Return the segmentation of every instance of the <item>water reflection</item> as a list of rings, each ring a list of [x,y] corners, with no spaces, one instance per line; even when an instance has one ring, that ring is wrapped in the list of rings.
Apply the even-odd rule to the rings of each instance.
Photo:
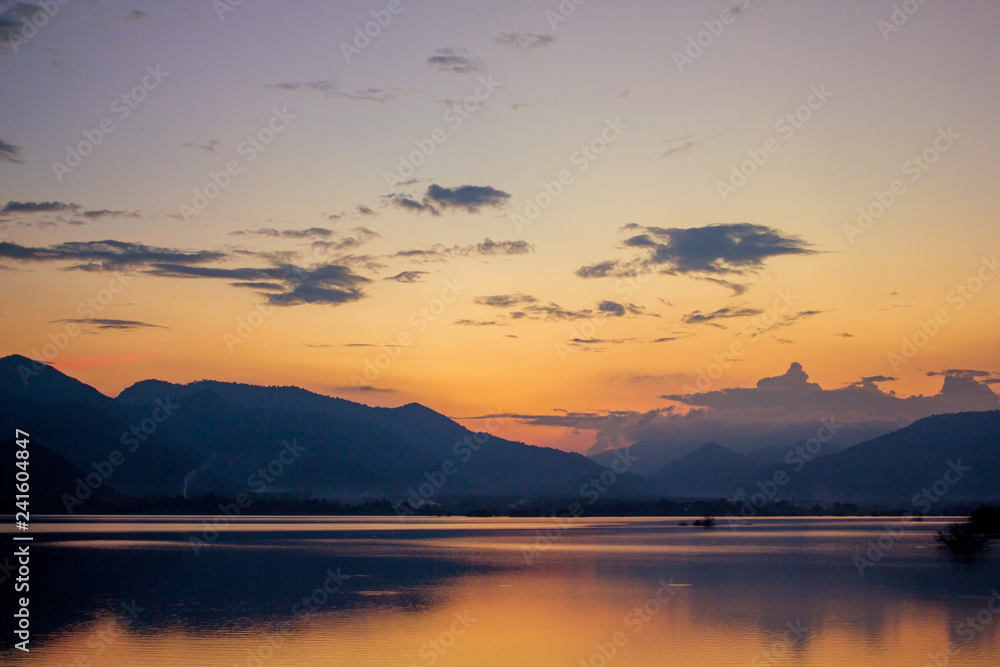
[[[352,519],[237,521],[206,546],[195,550],[186,540],[204,524],[186,519],[55,523],[45,527],[47,543],[35,543],[32,566],[33,651],[28,657],[4,645],[0,662],[18,665],[513,665],[928,665],[955,643],[947,665],[995,665],[1000,641],[1000,568],[996,554],[971,564],[953,561],[935,549],[931,536],[946,520],[910,524],[861,576],[855,559],[886,533],[885,521],[846,519],[767,519],[731,530],[724,525],[712,531],[676,526],[677,520],[580,520],[556,531],[551,520],[448,520],[401,523],[394,518],[357,521]]]

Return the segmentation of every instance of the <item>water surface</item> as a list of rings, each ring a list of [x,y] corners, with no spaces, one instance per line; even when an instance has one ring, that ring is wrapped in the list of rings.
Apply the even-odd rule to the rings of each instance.
[[[580,665],[910,665],[995,666],[1000,664],[1000,560],[995,552],[974,561],[957,560],[936,548],[931,534],[953,518],[912,523],[894,519],[770,518],[732,525],[724,518],[714,530],[678,525],[682,518],[590,519],[415,519],[351,517],[321,518],[106,517],[33,524],[32,599],[33,642],[30,656],[12,649],[7,635],[0,651],[0,664],[69,666],[100,665],[263,665],[438,666]]]

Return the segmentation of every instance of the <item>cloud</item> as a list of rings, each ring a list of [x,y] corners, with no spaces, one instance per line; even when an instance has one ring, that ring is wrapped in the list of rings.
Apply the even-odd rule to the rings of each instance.
[[[107,217],[119,217],[140,218],[139,212],[132,211],[101,209],[102,210],[86,210],[82,212],[82,216],[88,219],[99,219]]]
[[[148,273],[164,277],[187,278],[215,278],[232,280],[234,286],[247,287],[263,281],[267,282],[267,291],[259,292],[270,306],[288,306],[308,304],[338,305],[362,299],[366,296],[360,286],[371,280],[353,273],[349,267],[337,264],[327,264],[306,268],[288,264],[261,268],[227,268],[192,266],[161,263],[152,265]]]
[[[342,90],[333,82],[326,80],[303,82],[283,82],[263,85],[265,89],[278,90],[289,92],[315,92],[326,98],[337,98],[355,101],[370,101],[380,103],[388,102],[398,97],[400,93],[399,89],[364,88],[352,92]]]
[[[470,213],[478,213],[481,207],[501,208],[511,196],[509,194],[489,186],[481,186],[465,185],[453,188],[448,188],[433,184],[428,187],[426,195],[428,199],[444,208],[456,208],[463,209]]]
[[[493,326],[507,326],[506,322],[495,320],[481,320],[461,319],[454,322],[454,324],[464,326],[484,327]]]
[[[438,72],[466,73],[482,71],[482,64],[480,60],[472,55],[464,48],[438,48],[428,59],[426,63],[430,66],[436,67]]]
[[[216,152],[216,146],[221,142],[217,138],[209,141],[205,144],[200,144],[192,142],[187,142],[181,145],[182,147],[199,148],[211,152]]]
[[[925,371],[925,374],[930,377],[939,376],[949,377],[947,376],[958,377],[965,379],[972,379],[985,384],[996,384],[1000,383],[1000,373],[976,369],[946,369],[939,371]]]
[[[757,308],[748,308],[746,307],[734,308],[725,307],[708,313],[704,313],[698,310],[692,312],[682,316],[682,321],[687,324],[701,324],[712,323],[716,320],[721,319],[756,316],[761,314],[765,311]]]
[[[142,20],[148,17],[147,13],[137,9],[132,11],[124,17],[123,21],[127,23],[132,22],[137,22]]]
[[[788,255],[809,255],[817,253],[806,242],[797,237],[763,225],[747,223],[734,223],[682,229],[678,228],[640,227],[644,232],[625,239],[624,246],[639,249],[641,254],[628,261],[610,260],[583,267],[576,272],[577,277],[588,278],[613,276],[629,277],[655,270],[670,275],[700,274],[715,277],[723,275],[746,275],[759,272],[769,258]]]
[[[0,138],[0,161],[4,161],[16,164],[23,164],[25,161],[23,155],[23,149],[19,146],[7,142]],[[0,40],[2,40],[3,36],[0,36]]]
[[[0,258],[22,261],[43,262],[83,262],[69,267],[70,269],[93,271],[114,271],[139,267],[156,262],[171,262],[181,264],[199,264],[226,258],[224,253],[204,250],[194,251],[183,251],[135,243],[112,240],[83,242],[67,242],[47,247],[30,247],[8,242],[0,242]]]
[[[384,278],[384,280],[391,280],[402,283],[408,283],[423,282],[423,276],[429,273],[425,271],[410,270],[401,272],[393,276]]]
[[[483,305],[501,308],[508,308],[523,304],[537,303],[537,299],[533,296],[521,293],[515,293],[513,294],[505,294],[475,297],[473,302],[479,305]]]
[[[102,330],[133,330],[151,328],[156,328],[165,329],[168,327],[132,320],[113,319],[97,318],[83,318],[79,319],[63,319],[55,320],[56,323],[73,323],[88,326],[92,326]]]
[[[206,250],[186,251],[112,240],[86,242],[68,242],[46,247],[31,247],[0,241],[0,258],[23,262],[67,262],[69,269],[102,272],[140,270],[149,275],[177,278],[208,278],[229,280],[233,286],[254,289],[271,305],[286,306],[305,304],[319,304],[338,305],[366,297],[360,286],[371,280],[353,272],[347,265],[330,263],[303,268],[287,262],[273,262],[271,266],[231,268],[205,265],[253,253],[227,253]]]
[[[9,201],[0,212],[0,214],[15,213],[27,214],[36,213],[71,212],[75,213],[81,209],[80,205],[73,203],[67,203],[55,201],[45,202],[25,202]]]
[[[362,205],[358,205],[356,209],[357,214],[367,216],[374,216],[378,214],[370,208],[366,206]]]
[[[854,335],[850,333],[845,332],[841,332],[833,335],[844,338],[854,338]]]
[[[39,5],[20,2],[11,2],[0,6],[0,54],[6,55],[15,52],[13,44],[22,44],[25,40],[24,34],[25,28],[25,23],[30,23],[32,18],[37,14],[41,14],[47,20],[47,15]]]
[[[295,230],[293,229],[282,229],[266,228],[242,230],[231,232],[230,236],[256,236],[274,238],[303,239],[304,238],[328,238],[335,233],[331,229],[314,227],[312,228]]]
[[[670,140],[667,143],[673,144],[664,151],[661,155],[662,158],[687,153],[692,151],[698,147],[698,143],[690,139],[690,134],[686,137],[682,137],[678,139]]]
[[[435,216],[440,215],[440,211],[433,205],[425,202],[420,202],[410,197],[400,194],[394,194],[387,197],[388,201],[393,205],[408,211],[420,213],[427,212]]]
[[[378,388],[371,385],[343,385],[339,386],[334,386],[330,388],[333,391],[339,393],[351,392],[360,393],[395,393],[396,390],[385,388]]]
[[[1000,397],[976,379],[953,374],[944,376],[943,386],[936,395],[903,397],[879,389],[874,374],[870,383],[854,384],[835,389],[826,389],[811,380],[801,365],[793,362],[785,373],[758,381],[754,387],[732,388],[700,392],[686,385],[687,394],[667,394],[662,397],[678,404],[647,411],[580,412],[557,415],[520,415],[515,418],[526,424],[566,427],[596,432],[596,442],[590,453],[595,454],[610,448],[643,442],[638,451],[654,469],[667,460],[710,441],[744,452],[767,446],[786,447],[814,436],[822,418],[844,425],[834,444],[848,446],[899,428],[928,415],[971,410],[994,410],[1000,408]]]
[[[504,33],[494,39],[498,45],[510,47],[519,50],[530,50],[552,44],[555,40],[554,36],[550,34],[541,34],[517,31],[519,32]]]
[[[430,184],[421,202],[407,195],[396,193],[385,197],[392,205],[418,213],[428,212],[435,216],[440,215],[441,210],[450,208],[463,210],[469,213],[479,213],[483,207],[502,208],[510,197],[508,193],[489,186],[464,185],[452,188],[444,187],[437,184]]]
[[[533,245],[525,241],[495,241],[486,237],[483,242],[462,246],[457,245],[449,247],[438,244],[426,249],[409,249],[398,251],[389,257],[396,259],[406,259],[421,262],[438,262],[463,257],[484,256],[523,255],[532,253],[536,249]]]

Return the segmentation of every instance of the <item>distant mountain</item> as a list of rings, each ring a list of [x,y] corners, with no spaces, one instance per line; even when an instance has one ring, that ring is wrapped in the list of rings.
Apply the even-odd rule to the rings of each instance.
[[[583,486],[607,471],[582,455],[510,441],[472,431],[416,402],[396,408],[377,408],[292,387],[265,387],[207,380],[183,385],[151,380],[135,383],[114,400],[48,366],[39,368],[23,356],[0,359],[0,371],[7,380],[0,398],[0,429],[31,427],[38,438],[85,473],[95,470],[117,450],[126,461],[115,468],[108,482],[125,495],[289,493],[304,497],[351,498],[381,496],[404,501],[418,488],[433,502],[447,496],[579,497]],[[650,492],[647,481],[636,474],[618,474],[602,497],[627,497]],[[21,366],[39,371],[25,383],[20,380]]]
[[[755,460],[748,456],[734,452],[716,443],[706,443],[693,452],[668,463],[659,470],[648,476],[656,491],[666,496],[700,498],[713,498],[730,497],[735,490],[736,484],[760,466]]]
[[[813,461],[786,463],[760,469],[739,484],[749,493],[758,490],[757,483],[771,479],[780,470],[789,475],[789,481],[778,488],[778,497],[795,501],[833,501],[863,503],[883,502],[901,504],[913,510],[944,503],[991,501],[1000,499],[1000,410],[946,414],[923,418],[904,428]],[[931,495],[913,502],[926,488]]]
[[[748,429],[739,435],[724,439],[720,436],[713,438],[732,451],[748,455],[762,464],[780,461],[793,446],[815,435],[819,421],[792,425],[786,425],[780,429],[774,428],[772,433],[765,428]],[[706,438],[696,442],[684,441],[672,441],[653,439],[642,440],[624,449],[637,458],[634,472],[648,477],[667,464],[693,452],[704,444]],[[824,446],[824,453],[846,448],[892,431],[904,424],[893,425],[889,422],[866,422],[842,425],[834,441]],[[608,466],[620,452],[616,449],[590,455],[591,459]]]

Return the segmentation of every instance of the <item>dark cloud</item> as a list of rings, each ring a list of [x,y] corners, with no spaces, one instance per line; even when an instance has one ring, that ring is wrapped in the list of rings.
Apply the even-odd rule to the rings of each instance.
[[[443,208],[456,208],[463,209],[471,213],[477,213],[483,207],[501,208],[511,196],[509,194],[489,186],[481,186],[465,185],[453,188],[448,188],[433,184],[428,187],[426,195],[428,199]]]
[[[510,314],[511,319],[550,320],[573,320],[590,318],[594,316],[594,311],[590,309],[584,309],[575,311],[566,309],[553,302],[546,304],[530,304]]]
[[[845,332],[841,332],[834,335],[836,336],[844,338],[854,338],[854,335],[850,333]]]
[[[162,326],[139,321],[116,319],[94,318],[83,318],[79,319],[61,319],[53,321],[59,323],[73,323],[87,326],[91,326],[101,330],[132,330],[152,328],[166,329],[167,327]]]
[[[403,209],[419,213],[427,212],[437,217],[443,209],[459,209],[471,213],[479,213],[482,208],[502,208],[511,196],[507,193],[489,186],[481,186],[465,185],[451,188],[431,183],[421,201],[407,195],[396,193],[385,197],[390,204]]]
[[[947,369],[939,371],[924,371],[926,375],[930,377],[939,376],[947,376],[959,377],[967,379],[972,379],[985,384],[996,384],[1000,383],[1000,373],[976,369]]]
[[[181,278],[215,278],[233,280],[235,286],[247,286],[260,281],[267,282],[268,290],[260,293],[271,306],[287,306],[309,304],[339,305],[362,299],[365,295],[360,286],[371,280],[353,273],[349,267],[336,264],[329,264],[306,268],[290,265],[282,265],[260,268],[221,268],[159,263],[152,265],[147,272],[158,276]],[[276,287],[281,290],[275,293],[271,290]]]
[[[356,101],[370,101],[380,103],[391,101],[400,95],[400,91],[396,89],[366,88],[353,91],[344,91],[331,81],[324,80],[304,82],[288,82],[265,84],[266,89],[278,90],[290,92],[313,92],[321,94],[324,98],[338,98]]]
[[[480,60],[469,53],[465,48],[440,48],[435,51],[433,55],[428,58],[427,63],[430,66],[436,67],[438,71],[443,72],[462,73],[477,72],[482,70],[482,64]]]
[[[433,205],[427,202],[426,198],[423,203],[410,197],[400,194],[394,194],[386,197],[390,204],[408,211],[420,213],[427,212],[435,216],[440,215],[440,211]]]
[[[19,213],[23,214],[40,213],[49,213],[68,212],[75,213],[81,209],[80,205],[73,203],[67,203],[55,201],[45,202],[25,202],[9,201],[0,212],[1,213]]]
[[[185,251],[112,240],[83,242],[68,242],[46,247],[30,247],[8,242],[0,242],[0,258],[24,261],[47,262],[83,262],[69,267],[73,269],[92,271],[113,271],[134,268],[158,262],[169,262],[187,265],[205,263],[225,258],[224,253],[204,250],[196,251]]]
[[[140,218],[139,212],[133,211],[114,210],[104,209],[99,210],[87,210],[82,212],[82,216],[88,219],[99,219],[107,217],[119,217]]]
[[[711,323],[719,319],[723,319],[754,316],[762,314],[764,311],[757,308],[748,308],[746,307],[734,308],[726,307],[707,313],[697,310],[687,314],[682,317],[682,321],[688,324],[702,324]]]
[[[356,211],[359,215],[368,216],[373,216],[377,215],[375,211],[368,207],[363,205],[358,205]]]
[[[506,294],[475,297],[472,301],[479,305],[483,305],[502,308],[508,308],[524,304],[537,303],[537,299],[533,296],[521,293],[515,293],[513,294]]]
[[[517,31],[519,32],[504,33],[495,38],[495,42],[500,45],[522,50],[529,50],[552,44],[555,40],[554,36],[550,34],[541,34]]]
[[[384,280],[390,280],[403,283],[408,283],[423,282],[423,276],[429,273],[424,271],[410,270],[412,271],[403,271],[393,276],[384,278]]]
[[[14,53],[14,45],[23,43],[25,39],[23,32],[25,28],[25,23],[29,22],[36,14],[40,14],[47,20],[47,15],[39,5],[21,2],[11,2],[0,5],[0,54]]]
[[[135,9],[125,16],[123,20],[127,23],[140,21],[148,17],[147,13],[137,9]]]
[[[643,233],[631,236],[624,241],[624,246],[641,250],[641,254],[628,261],[610,260],[581,268],[576,273],[579,277],[588,278],[612,276],[627,277],[655,270],[669,275],[699,274],[711,276],[752,274],[761,270],[768,259],[786,255],[808,255],[817,253],[806,242],[797,237],[766,226],[747,223],[734,223],[683,229],[677,228],[642,227]]]
[[[25,160],[23,156],[23,149],[19,146],[7,142],[0,138],[0,161],[4,161],[16,164],[23,164]],[[0,41],[4,38],[0,35]]]

